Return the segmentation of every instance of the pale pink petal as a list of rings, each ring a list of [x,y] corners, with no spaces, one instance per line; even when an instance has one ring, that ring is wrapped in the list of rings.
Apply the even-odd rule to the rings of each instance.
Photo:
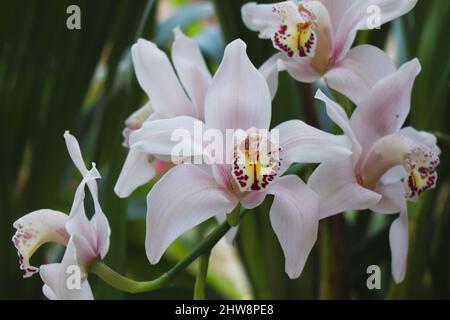
[[[353,129],[364,151],[367,152],[374,142],[381,137],[399,131],[405,121],[410,109],[411,96],[414,80],[419,73],[421,68],[418,60],[414,59],[400,67],[397,71],[377,83],[366,97],[354,111],[350,120]]]
[[[351,149],[351,141],[345,136],[341,136],[333,135],[310,126],[299,120],[291,120],[283,123],[272,130],[278,130],[280,146],[281,150],[282,166],[280,173],[284,172],[293,163],[318,163],[348,157],[352,154]]]
[[[130,148],[149,154],[167,156],[175,155],[174,153],[178,147],[183,152],[183,156],[189,157],[190,156],[201,155],[203,151],[201,147],[202,145],[202,130],[205,130],[204,125],[202,122],[194,118],[186,116],[181,116],[173,118],[149,121],[146,121],[140,129],[133,132],[130,136]]]
[[[414,7],[418,0],[361,0],[359,1],[354,1],[353,3],[343,15],[340,20],[339,26],[334,26],[335,30],[335,52],[334,56],[336,61],[341,60],[346,55],[352,44],[355,38],[357,31],[367,29],[370,27],[371,17],[374,13],[371,9],[378,7],[380,10],[380,25],[395,19],[407,13]]]
[[[72,160],[75,165],[82,175],[84,177],[88,173],[88,169],[87,169],[83,159],[80,147],[78,142],[76,138],[67,131],[63,134],[65,139],[67,149]],[[91,193],[97,195],[98,193],[97,185],[95,181],[88,181],[87,183]]]
[[[274,201],[270,210],[270,220],[284,253],[286,259],[285,270],[291,280],[300,276],[310,252],[314,245],[317,238],[319,215],[319,204],[318,196],[310,189],[305,184],[299,177],[291,175],[282,177],[274,183],[269,185],[267,192],[274,195]]]
[[[319,89],[314,97],[324,102],[326,107],[326,111],[331,120],[339,126],[347,137],[351,140],[352,144],[352,151],[353,153],[352,158],[355,164],[361,153],[361,147],[354,133],[347,115],[343,108],[338,104],[329,98]]]
[[[400,130],[400,133],[408,137],[417,143],[422,144],[426,146],[432,150],[436,155],[440,155],[441,151],[437,144],[437,139],[435,135],[431,133],[424,131],[419,131],[415,129],[412,127],[405,127]]]
[[[246,53],[246,44],[239,39],[232,42],[226,47],[223,60],[213,79],[207,94],[205,105],[205,121],[208,126],[220,129],[224,131],[227,129],[241,129],[246,130],[253,127],[260,129],[268,129],[270,124],[271,116],[271,100],[270,93],[267,82],[260,72],[253,66]]]
[[[403,281],[405,275],[407,259],[408,249],[408,239],[409,235],[408,230],[408,217],[406,207],[400,214],[398,218],[393,222],[390,228],[389,235],[389,241],[391,249],[391,254],[392,258],[391,265],[391,269],[393,277],[396,283],[399,283]]]
[[[177,116],[181,115],[196,116],[196,112],[193,105],[186,95],[177,77],[169,60],[164,52],[157,48],[156,44],[140,38],[137,43],[132,46],[132,55],[135,72],[140,85],[150,98],[154,110],[158,113],[168,116]]]
[[[14,222],[13,226],[16,230],[12,240],[18,252],[20,267],[24,272],[23,278],[27,278],[38,272],[38,268],[31,265],[29,261],[38,248],[44,244],[50,242],[56,242],[66,245],[69,239],[69,235],[65,228],[65,226],[68,220],[68,215],[61,212],[48,209],[42,209],[30,213],[22,217]]]
[[[185,36],[179,28],[174,29],[175,39],[172,46],[172,61],[183,86],[197,110],[197,118],[203,120],[204,118],[204,102],[207,90],[211,80],[211,76],[200,50],[196,41]]]
[[[322,73],[317,71],[312,64],[311,58],[307,57],[293,57],[289,58],[288,56],[284,55],[282,58],[282,64],[291,77],[300,82],[305,83],[310,83],[314,82],[318,80],[322,77]]]
[[[397,181],[397,182],[389,184],[379,184],[374,191],[382,195],[382,199],[373,207],[370,209],[373,211],[386,214],[398,213],[406,208],[406,198],[404,186],[401,181]]]
[[[238,200],[226,190],[219,186],[212,175],[193,165],[180,165],[175,167],[165,174],[154,186],[148,195],[147,200],[147,217],[146,250],[149,261],[153,264],[157,263],[170,244],[181,235],[185,232],[210,218],[220,214],[225,214],[229,213],[236,207]]]
[[[92,258],[96,258],[96,250],[98,242],[95,229],[87,217],[84,204],[85,194],[85,185],[91,182],[95,182],[95,179],[99,179],[100,175],[95,166],[89,171],[88,171],[79,185],[75,193],[74,200],[70,212],[69,219],[66,224],[66,229],[72,237],[76,234],[81,238],[84,238],[89,247],[86,251],[86,255]],[[94,203],[97,212],[99,206],[97,196],[93,194]]]
[[[274,98],[278,88],[278,73],[285,70],[284,66],[281,60],[285,53],[277,53],[267,60],[259,69],[260,73],[265,77],[268,84],[272,100]]]
[[[353,170],[353,164],[350,158],[345,160],[325,162],[320,165],[313,173],[310,177],[308,182],[308,186],[319,195],[320,203],[320,219],[325,218],[332,215],[351,210],[361,210],[370,208],[376,205],[381,200],[381,195],[365,188],[364,188],[357,183]]]
[[[242,19],[247,28],[253,31],[258,31],[260,38],[270,39],[273,35],[278,29],[282,20],[281,16],[275,13],[274,10],[275,5],[278,6],[291,6],[293,5],[292,1],[285,1],[274,4],[256,4],[255,2],[247,3],[242,6],[241,11]]]
[[[355,0],[319,0],[326,8],[330,17],[331,23],[334,31],[335,30],[336,30],[340,24],[342,18],[347,10],[354,4]]]
[[[119,197],[124,198],[128,197],[136,188],[149,182],[155,175],[155,169],[153,164],[150,160],[150,156],[146,153],[133,148],[129,152],[126,159],[115,186],[114,189],[115,192]]]
[[[82,268],[78,266],[78,262],[75,245],[71,239],[68,244],[63,258],[61,263],[43,265],[40,271],[40,275],[44,283],[43,292],[46,297],[52,300],[92,300],[93,298],[92,291],[86,278],[86,275]],[[80,281],[74,280],[79,276]],[[80,287],[76,287],[79,283]]]
[[[380,80],[395,72],[395,66],[393,62],[385,52],[371,45],[360,45],[350,50],[345,58],[339,62],[330,70],[326,73],[325,78],[327,85],[331,88],[339,92],[347,97],[357,105],[361,103],[365,96],[367,96],[374,85]]]
[[[263,191],[258,191],[260,192],[249,192],[240,198],[240,202],[243,208],[248,209],[252,209],[257,207],[263,202],[265,198],[267,193]]]

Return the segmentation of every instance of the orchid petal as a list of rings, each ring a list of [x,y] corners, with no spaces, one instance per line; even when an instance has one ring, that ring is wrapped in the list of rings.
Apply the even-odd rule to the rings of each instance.
[[[71,211],[67,227],[70,233],[79,232],[78,228],[75,232],[74,225],[83,226],[84,236],[91,240],[91,245],[95,248],[95,252],[103,258],[106,254],[109,248],[110,227],[107,219],[101,208],[98,198],[98,189],[95,179],[101,178],[93,163],[93,168],[89,172],[84,163],[78,141],[75,137],[68,132],[65,132],[64,136],[69,153],[74,163],[83,175],[83,180],[78,188],[75,196],[73,208],[76,210]],[[88,225],[88,220],[84,212],[84,184],[88,185],[93,200],[95,212],[91,221],[92,229]]]
[[[278,130],[279,134],[282,163],[282,169],[280,169],[280,174],[284,172],[293,162],[304,163],[318,163],[326,161],[335,160],[338,158],[347,157],[353,153],[350,151],[351,145],[349,139],[345,136],[339,136],[333,135],[310,126],[299,120],[290,120],[279,125],[273,130]]]
[[[79,144],[76,138],[67,131],[64,134],[64,138],[66,143],[66,147],[73,162],[84,178],[84,176],[89,173],[84,162]],[[97,185],[94,181],[88,181],[87,183],[91,193],[97,197],[98,192]]]
[[[332,215],[351,210],[361,210],[373,207],[380,201],[381,195],[359,185],[356,180],[353,169],[353,164],[350,158],[344,160],[327,162],[323,163],[313,172],[308,181],[308,185],[312,190],[318,194],[321,200],[320,205],[320,218],[322,219]]]
[[[259,206],[264,200],[267,194],[267,193],[263,191],[258,191],[260,192],[249,192],[245,194],[240,198],[240,202],[243,208],[248,209],[248,210],[253,209]]]
[[[93,300],[92,291],[88,282],[85,278],[85,275],[81,269],[79,269],[81,279],[79,288],[74,287],[69,289],[68,285],[69,277],[76,274],[72,273],[78,265],[75,245],[71,239],[68,244],[67,248],[61,263],[49,264],[41,266],[40,275],[44,283],[43,290],[44,295],[51,300]]]
[[[319,0],[326,8],[329,14],[333,30],[336,30],[340,24],[342,18],[348,9],[354,4],[355,0],[338,0],[340,1],[332,0]]]
[[[226,47],[223,60],[213,79],[207,94],[205,105],[205,121],[207,125],[224,131],[227,129],[241,129],[246,130],[253,127],[260,129],[268,129],[270,124],[271,114],[271,100],[270,93],[267,82],[259,71],[253,66],[246,53],[246,44],[239,39],[232,42]]]
[[[281,59],[284,54],[282,53],[277,53],[267,60],[259,69],[260,73],[265,77],[269,87],[270,93],[272,100],[273,100],[277,91],[278,87],[278,74],[280,71],[284,71],[284,66]]]
[[[291,279],[297,278],[301,274],[309,254],[312,249],[317,238],[319,214],[319,206],[317,194],[310,190],[300,178],[296,176],[291,175],[282,177],[277,181],[268,187],[268,192],[274,195],[274,201],[270,210],[270,218],[272,226],[277,236],[286,258],[285,271]]]
[[[352,44],[356,36],[358,30],[370,29],[369,20],[371,16],[371,8],[379,8],[380,12],[380,26],[405,14],[413,8],[417,2],[417,0],[361,0],[359,1],[353,1],[353,5],[351,5],[341,18],[338,26],[334,26],[336,31],[335,36],[335,52],[334,56],[337,62],[340,60],[346,55]]]
[[[400,214],[398,218],[392,223],[389,232],[389,240],[391,251],[392,260],[391,263],[391,269],[393,277],[396,283],[399,283],[403,281],[405,275],[407,258],[408,248],[408,217],[406,207]]]
[[[367,152],[374,142],[384,136],[399,131],[405,121],[410,109],[411,94],[414,81],[420,70],[420,64],[416,58],[400,67],[396,72],[390,75],[376,84],[368,95],[354,111],[350,120],[354,132],[362,146],[363,150]]]
[[[314,97],[324,102],[326,107],[326,111],[331,120],[339,126],[347,137],[351,140],[353,153],[352,158],[356,164],[356,161],[359,157],[361,153],[361,147],[355,135],[351,126],[350,121],[346,113],[342,107],[338,104],[330,99],[319,89]]]
[[[426,146],[432,150],[436,155],[440,155],[441,151],[437,144],[437,139],[435,135],[425,131],[419,131],[415,129],[412,127],[405,127],[400,130],[400,133],[408,137],[417,143],[422,144]]]
[[[186,116],[181,116],[173,118],[149,121],[146,121],[140,129],[133,132],[130,136],[130,148],[144,153],[165,156],[179,156],[174,154],[176,146],[179,146],[185,157],[202,155],[202,135],[204,124],[200,121],[194,118]],[[199,134],[195,132],[199,129]]]
[[[149,182],[155,175],[155,169],[152,162],[150,160],[150,156],[146,153],[140,151],[134,148],[129,151],[126,159],[115,186],[114,189],[115,192],[119,197],[124,198],[128,197],[136,188]]]
[[[92,259],[96,257],[96,253],[95,248],[97,248],[97,236],[96,231],[86,215],[84,206],[85,192],[85,185],[92,181],[95,182],[95,179],[99,179],[100,175],[95,167],[88,171],[79,185],[75,193],[74,199],[67,223],[66,224],[66,228],[70,235],[78,234],[80,237],[84,237],[90,246],[89,251],[85,253],[90,256]],[[92,194],[97,213],[97,211],[99,206],[97,196]]]
[[[325,79],[329,87],[343,94],[351,100],[357,105],[361,103],[365,96],[367,96],[374,85],[380,80],[395,72],[395,66],[393,62],[385,52],[371,45],[360,45],[350,50],[346,57],[325,74]]]
[[[370,209],[373,211],[386,214],[398,213],[406,208],[405,191],[402,181],[397,181],[396,183],[388,184],[387,185],[381,184],[376,187],[375,192],[376,192],[382,195],[382,199],[373,207]]]
[[[173,168],[164,175],[154,186],[148,195],[147,200],[147,216],[146,249],[148,259],[153,264],[157,263],[170,244],[182,234],[188,230],[194,227],[210,218],[220,214],[226,214],[231,212],[237,204],[237,199],[227,191],[217,184],[213,177],[201,169],[193,165],[180,165]]]
[[[172,46],[172,61],[179,77],[185,89],[197,111],[197,119],[204,119],[204,102],[207,90],[211,80],[211,75],[209,71],[196,41],[185,36],[179,28],[174,29],[175,39]]]
[[[177,77],[169,60],[164,52],[157,48],[156,44],[140,38],[137,43],[132,46],[132,57],[137,79],[140,85],[150,98],[154,110],[158,113],[168,116],[177,116],[182,115],[195,116],[196,112],[193,105],[186,95]]]
[[[61,212],[48,209],[42,209],[30,213],[22,217],[14,222],[13,227],[17,230],[12,239],[13,242],[18,252],[19,257],[20,269],[24,271],[23,277],[27,278],[38,272],[38,268],[31,266],[29,260],[39,247],[48,242],[56,242],[66,245],[69,239],[69,235],[66,230],[65,226],[68,220],[68,216]]]
[[[291,77],[300,82],[305,83],[311,83],[321,79],[322,73],[318,72],[314,67],[312,63],[312,59],[309,57],[292,57],[290,58],[285,55],[282,58],[282,64]]]
[[[278,14],[274,13],[274,6],[284,7],[293,6],[292,1],[285,1],[274,4],[257,4],[253,2],[244,4],[241,9],[242,19],[247,28],[253,31],[258,31],[260,38],[268,39],[272,38],[273,35],[278,29],[282,20],[282,19]]]

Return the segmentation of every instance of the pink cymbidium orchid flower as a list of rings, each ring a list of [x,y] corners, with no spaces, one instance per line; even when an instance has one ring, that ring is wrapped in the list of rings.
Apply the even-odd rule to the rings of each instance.
[[[93,299],[92,293],[87,278],[87,268],[95,259],[103,259],[109,248],[109,242],[110,230],[108,221],[101,208],[98,199],[98,194],[96,180],[101,177],[94,164],[91,170],[87,169],[83,160],[78,142],[74,136],[66,132],[64,136],[70,157],[83,176],[82,181],[76,191],[71,210],[69,216],[61,212],[48,209],[37,210],[26,215],[16,221],[13,227],[17,229],[12,241],[18,250],[20,269],[24,270],[24,278],[29,277],[39,271],[44,284],[43,289],[44,294],[50,299]],[[44,244],[49,242],[56,242],[67,246],[62,262],[43,265],[39,268],[30,265],[30,260],[33,254]],[[87,218],[84,207],[85,193],[84,189],[87,184],[92,196],[95,212],[91,220]],[[79,288],[75,287],[68,287],[67,280],[70,275],[68,267],[77,267],[81,276]]]
[[[207,89],[211,81],[211,76],[197,43],[183,34],[178,27],[174,31],[175,37],[172,47],[172,56],[173,68],[166,54],[153,43],[141,38],[132,48],[132,56],[135,72],[140,85],[150,98],[149,102],[129,117],[126,122],[126,128],[124,132],[126,145],[131,133],[141,127],[144,122],[186,115],[204,121],[204,101]],[[130,150],[119,177],[114,190],[119,197],[127,197],[138,187],[148,182],[157,174],[157,170],[161,165],[158,155],[142,152],[135,149]]]
[[[316,163],[350,155],[350,140],[343,136],[336,136],[316,129],[298,120],[289,121],[279,125],[265,136],[260,130],[268,131],[271,119],[271,98],[267,82],[262,75],[252,64],[246,54],[246,45],[240,40],[235,40],[226,47],[223,59],[206,93],[203,127],[225,135],[226,130],[241,130],[244,134],[231,149],[224,151],[231,157],[229,162],[213,162],[208,166],[185,164],[177,165],[164,175],[154,186],[147,197],[147,219],[146,250],[150,263],[157,263],[170,244],[186,231],[214,216],[226,216],[239,204],[248,209],[258,206],[269,193],[275,196],[270,213],[271,222],[286,257],[286,272],[292,279],[299,276],[317,236],[318,220],[318,198],[298,176],[281,176],[292,162]],[[130,135],[130,148],[143,152],[170,155],[175,143],[171,139],[172,130],[182,128],[195,136],[194,129],[199,122],[196,118],[185,116],[148,122]],[[275,129],[280,139],[276,142],[268,138]],[[263,154],[261,146],[271,144],[270,152]],[[202,142],[194,141],[195,145]]]
[[[244,22],[249,29],[259,32],[259,37],[272,40],[275,48],[283,52],[274,55],[260,68],[267,78],[272,92],[276,90],[278,78],[277,72],[286,70],[295,80],[306,83],[310,83],[323,78],[329,87],[345,95],[357,105],[375,83],[395,71],[394,62],[381,50],[371,45],[361,45],[351,49],[357,31],[371,28],[371,8],[379,8],[379,24],[381,25],[398,17],[410,11],[416,4],[417,0],[307,0],[303,1],[287,1],[271,4],[265,4],[247,3],[242,8],[242,17]]]
[[[401,213],[391,226],[389,236],[392,258],[392,274],[396,282],[401,282],[404,278],[408,245],[408,235],[407,200],[416,201],[421,193],[435,186],[437,178],[435,169],[439,162],[439,150],[435,136],[429,133],[417,131],[410,127],[402,128],[410,109],[410,100],[413,83],[420,70],[420,64],[416,58],[400,67],[398,71],[377,83],[367,96],[355,110],[349,120],[342,107],[328,98],[320,90],[315,97],[325,102],[328,114],[353,142],[353,155],[347,159],[323,163],[316,169],[307,183],[320,196],[320,217],[324,218],[334,214],[350,210],[360,210],[369,208],[376,212],[388,214]]]

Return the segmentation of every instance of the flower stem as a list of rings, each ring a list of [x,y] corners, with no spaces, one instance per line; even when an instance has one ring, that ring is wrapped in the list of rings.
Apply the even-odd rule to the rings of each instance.
[[[205,300],[206,296],[205,292],[206,286],[206,279],[208,270],[208,266],[210,255],[210,251],[208,251],[200,257],[199,257],[197,274],[194,289],[194,300]]]
[[[238,205],[233,211],[228,214],[227,215],[227,223],[228,223],[230,227],[234,227],[238,225],[240,216],[239,217],[240,211],[240,205]]]
[[[107,283],[113,287],[120,290],[132,293],[147,292],[156,290],[168,284],[174,277],[188,266],[199,257],[211,250],[214,246],[227,232],[231,227],[227,220],[225,222],[219,225],[200,243],[196,247],[190,254],[161,276],[153,280],[147,281],[137,281],[124,277],[113,270],[102,261],[99,260],[92,263],[90,267],[90,272],[94,273]],[[240,209],[240,216],[242,217],[248,212],[244,209]]]

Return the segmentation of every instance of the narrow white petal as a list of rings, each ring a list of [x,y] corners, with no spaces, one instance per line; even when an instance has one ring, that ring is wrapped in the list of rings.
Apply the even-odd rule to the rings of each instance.
[[[408,239],[409,235],[408,230],[408,217],[406,209],[401,212],[399,216],[392,224],[390,228],[389,235],[389,243],[390,243],[392,259],[391,264],[392,274],[394,279],[397,284],[403,281],[405,275],[408,250]]]
[[[114,188],[115,193],[122,198],[126,198],[138,187],[145,184],[151,180],[155,175],[155,169],[152,163],[149,158],[150,156],[146,153],[133,148],[129,152],[126,159],[121,171],[118,179]]]
[[[196,116],[195,108],[186,95],[177,77],[169,60],[164,52],[157,48],[156,44],[140,38],[137,43],[132,46],[132,55],[135,72],[138,80],[141,86],[150,98],[154,110],[158,113],[168,116],[176,116],[183,115]]]
[[[211,76],[200,50],[196,41],[185,36],[179,28],[174,29],[175,39],[172,46],[172,60],[178,75],[185,89],[196,109],[197,118],[204,120],[204,102],[207,90],[211,80]]]
[[[286,259],[285,270],[289,277],[293,279],[299,277],[303,269],[310,252],[314,245],[317,238],[319,215],[319,207],[318,196],[312,190],[308,188],[300,178],[292,175],[283,177],[273,184],[268,187],[268,192],[274,195],[274,201],[270,210],[270,219],[274,230],[277,236],[284,253]]]
[[[400,67],[396,72],[381,80],[376,84],[353,113],[350,121],[354,132],[362,146],[363,150],[367,152],[375,141],[384,136],[399,131],[405,121],[410,109],[411,94],[415,78],[419,74],[421,67],[418,60],[414,59]]]

